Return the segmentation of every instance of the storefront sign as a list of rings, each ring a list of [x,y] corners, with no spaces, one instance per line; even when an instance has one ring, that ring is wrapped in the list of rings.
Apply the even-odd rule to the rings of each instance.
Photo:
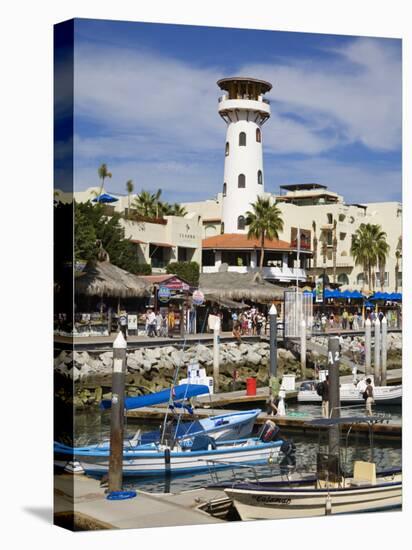
[[[318,303],[322,303],[324,300],[324,282],[322,277],[318,277],[316,280],[315,289],[315,302]]]
[[[158,297],[159,301],[163,302],[167,302],[169,301],[171,296],[171,292],[169,288],[165,286],[161,286],[158,290]]]
[[[137,314],[128,314],[127,317],[127,322],[128,330],[137,330],[138,328],[138,323]]]
[[[203,292],[202,292],[199,290],[195,290],[193,293],[192,298],[193,304],[197,306],[199,306],[203,304],[205,298]]]

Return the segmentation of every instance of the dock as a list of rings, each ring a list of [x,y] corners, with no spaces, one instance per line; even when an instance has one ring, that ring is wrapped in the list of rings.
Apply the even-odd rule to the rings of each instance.
[[[224,520],[212,516],[203,511],[201,507],[212,500],[226,496],[222,490],[195,489],[177,494],[167,493],[149,493],[138,490],[135,498],[125,500],[111,501],[106,498],[105,489],[98,480],[82,475],[61,474],[54,477],[54,511],[56,524],[76,531],[81,530],[148,528],[158,527],[224,523]]]
[[[257,418],[255,424],[261,426],[268,420],[272,420],[281,428],[286,432],[313,433],[318,433],[318,429],[307,425],[308,420],[313,420],[314,416],[308,414],[291,412],[282,417],[269,415],[262,411]],[[127,411],[126,415],[129,420],[146,420],[162,422],[168,410],[166,407],[155,406],[153,407],[146,407],[134,410]],[[389,421],[389,423],[385,422],[374,425],[373,430],[374,437],[385,439],[397,439],[401,438],[402,432],[402,426],[400,422]],[[213,407],[209,408],[196,408],[193,416],[186,412],[180,414],[183,421],[189,421],[196,417],[200,419],[211,416],[238,412],[236,410],[220,409]],[[352,427],[352,432],[368,435],[370,430],[366,424],[357,424]],[[350,425],[343,425],[344,430],[348,429]]]

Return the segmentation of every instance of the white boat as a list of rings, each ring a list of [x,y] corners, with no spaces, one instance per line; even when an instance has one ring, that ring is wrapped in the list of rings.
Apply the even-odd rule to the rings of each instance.
[[[225,488],[225,492],[232,501],[242,520],[298,518],[339,514],[381,511],[400,508],[402,503],[402,470],[377,475],[375,462],[354,461],[353,472],[350,476],[345,476],[340,469],[338,457],[326,454],[318,453],[318,465],[315,479],[311,485],[288,487],[256,483],[240,484]],[[329,419],[320,419],[309,422],[312,426],[330,427],[348,423],[348,418],[331,418]],[[379,417],[352,417],[352,423],[368,422],[369,426],[379,421]]]
[[[274,441],[265,442],[258,438],[252,438],[216,443],[208,436],[199,436],[193,440],[193,446],[185,448],[177,444],[172,448],[162,445],[153,443],[141,446],[135,449],[123,449],[123,476],[142,476],[188,474],[215,469],[228,468],[246,464],[263,464],[274,460],[278,455],[283,442],[281,439]],[[103,475],[108,473],[110,453],[108,450],[85,450],[74,449],[74,458],[81,466],[86,474],[95,475]]]
[[[373,386],[373,392],[375,404],[384,405],[397,405],[402,403],[402,385],[398,385],[394,386]],[[349,383],[350,384],[341,384],[340,389],[340,398],[341,404],[347,405],[364,404],[365,402],[362,394],[364,390],[362,388]],[[321,403],[322,397],[316,392],[316,382],[304,382],[301,385],[297,395],[298,402],[305,403]]]

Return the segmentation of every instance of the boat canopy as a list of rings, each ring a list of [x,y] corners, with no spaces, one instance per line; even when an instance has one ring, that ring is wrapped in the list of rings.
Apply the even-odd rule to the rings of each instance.
[[[125,399],[124,408],[128,410],[166,403],[188,399],[192,397],[209,393],[209,387],[205,385],[191,384],[183,384],[181,385],[174,386],[170,389],[166,389],[156,393],[135,397],[130,397]],[[109,409],[111,406],[111,399],[105,399],[100,404],[101,409]]]

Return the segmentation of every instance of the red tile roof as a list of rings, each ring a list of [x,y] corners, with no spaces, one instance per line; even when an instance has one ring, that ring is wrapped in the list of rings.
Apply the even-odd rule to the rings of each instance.
[[[255,238],[249,239],[246,234],[222,234],[203,239],[202,244],[203,249],[253,249],[255,248],[260,249],[261,245],[260,240]],[[290,243],[282,240],[265,240],[265,250],[292,250]]]

